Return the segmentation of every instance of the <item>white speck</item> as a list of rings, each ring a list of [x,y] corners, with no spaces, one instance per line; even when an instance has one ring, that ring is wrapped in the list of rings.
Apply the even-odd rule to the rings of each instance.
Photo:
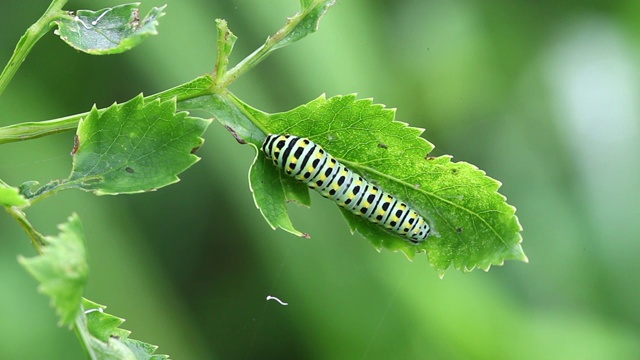
[[[270,296],[270,295],[266,297],[266,300],[275,300],[282,305],[286,306],[287,305],[289,304],[287,303],[282,301],[276,297],[272,296]]]

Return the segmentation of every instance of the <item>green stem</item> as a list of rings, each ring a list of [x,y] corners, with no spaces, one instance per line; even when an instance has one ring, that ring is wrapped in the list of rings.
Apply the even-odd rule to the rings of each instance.
[[[24,35],[19,40],[9,61],[0,75],[0,93],[1,95],[37,41],[50,30],[55,19],[66,14],[62,11],[62,7],[66,4],[67,0],[53,0],[45,12],[38,21],[28,28]]]
[[[31,239],[31,242],[36,251],[41,254],[43,249],[45,246],[44,240],[44,236],[37,231],[35,229],[27,219],[23,211],[17,207],[6,207],[7,212],[17,221]]]
[[[44,236],[37,231],[35,229],[29,222],[26,218],[26,216],[20,207],[14,206],[8,206],[4,208],[13,218],[17,220],[20,225],[25,231],[30,238],[33,246],[38,253],[42,253],[42,249],[45,245],[44,240]],[[0,180],[0,185],[9,186],[4,181]]]
[[[292,41],[289,37],[296,28],[307,16],[314,9],[315,5],[311,5],[301,12],[290,18],[286,25],[279,30],[272,36],[269,37],[264,44],[249,55],[225,74],[221,81],[217,83],[217,88],[222,90],[226,88],[244,73],[251,69],[262,61],[273,51],[281,47],[285,46]]]
[[[11,125],[0,128],[0,144],[8,143],[25,140],[33,139],[66,131],[75,129],[81,119],[87,116],[90,112],[87,112],[56,119],[38,122],[28,122]],[[157,100],[163,101],[171,98],[176,97],[177,101],[181,101],[205,95],[210,94],[213,81],[210,76],[205,75],[187,83],[145,98],[146,102]],[[101,109],[97,112],[102,113],[106,109]]]
[[[74,129],[77,127],[78,123],[81,119],[89,114],[89,112],[73,115],[66,117],[57,119],[38,122],[28,122],[11,125],[0,128],[0,144],[32,139]]]

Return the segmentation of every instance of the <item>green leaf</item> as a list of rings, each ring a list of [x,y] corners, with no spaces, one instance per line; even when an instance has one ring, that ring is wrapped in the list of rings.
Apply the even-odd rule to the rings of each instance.
[[[76,146],[73,152],[73,168],[70,177],[61,184],[64,188],[78,188],[100,194],[134,193],[153,190],[179,181],[177,175],[200,159],[192,154],[203,142],[201,136],[211,120],[189,117],[186,112],[175,113],[175,99],[162,102],[156,100],[145,104],[141,95],[123,104],[115,104],[101,112],[94,108],[78,125]]]
[[[78,10],[76,14],[59,18],[56,22],[58,28],[55,32],[65,42],[76,49],[94,55],[114,54],[126,51],[136,46],[149,36],[157,34],[156,26],[158,25],[157,19],[165,14],[163,11],[166,5],[158,8],[154,7],[144,19],[140,20],[139,15],[138,3],[131,3],[95,11],[85,10]]]
[[[287,112],[268,115],[244,106],[243,113],[267,133],[291,134],[309,138],[323,147],[345,165],[411,205],[428,220],[435,234],[419,245],[414,245],[376,225],[347,211],[342,211],[353,231],[358,231],[370,240],[375,247],[403,251],[410,259],[418,252],[426,252],[432,264],[441,275],[452,264],[455,268],[470,271],[477,267],[487,270],[493,265],[499,265],[508,259],[527,261],[521,247],[521,227],[515,214],[515,208],[507,204],[504,197],[497,192],[500,183],[466,162],[452,162],[450,156],[428,157],[434,146],[420,137],[423,130],[409,127],[404,123],[394,121],[395,111],[374,104],[369,100],[356,100],[354,96],[339,96],[327,100],[321,97],[305,105]],[[260,176],[250,176],[256,198],[265,198],[259,203],[261,207],[282,211],[282,207],[269,202],[282,202],[281,189],[267,195],[259,194],[255,183],[262,175],[272,183],[276,183],[260,169]],[[259,153],[255,165],[260,164],[264,154]],[[277,213],[273,217],[283,218],[283,214]],[[261,142],[253,142],[257,148]]]
[[[28,201],[19,193],[19,189],[9,186],[1,181],[0,182],[0,205],[7,206],[23,206],[28,204]]]
[[[59,225],[61,232],[57,237],[44,237],[46,246],[41,255],[31,258],[19,257],[19,261],[40,283],[39,290],[50,297],[53,305],[60,317],[60,323],[66,325],[72,325],[79,313],[82,296],[87,281],[88,269],[85,252],[82,226],[77,215],[73,214],[66,223]]]
[[[285,200],[290,199],[294,196],[290,191],[285,191],[291,188],[291,183],[296,181],[291,178],[284,178],[279,175],[278,170],[274,167],[272,162],[263,157],[256,157],[250,171],[250,184],[254,199],[256,205],[260,210],[265,219],[273,229],[278,227],[295,235],[302,237],[309,237],[309,235],[296,230],[293,226],[286,212],[286,207]],[[306,193],[308,202],[308,190]]]
[[[76,320],[76,327],[85,348],[90,358],[95,359],[168,359],[168,355],[153,355],[158,346],[145,343],[137,340],[129,339],[130,331],[118,328],[125,320],[109,314],[103,311],[106,307],[83,298],[82,307],[83,311]]]

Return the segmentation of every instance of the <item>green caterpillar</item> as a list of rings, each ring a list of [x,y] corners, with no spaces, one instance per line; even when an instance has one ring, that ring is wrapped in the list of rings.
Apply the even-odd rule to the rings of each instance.
[[[426,240],[431,231],[430,227],[423,217],[405,203],[385,191],[370,183],[340,163],[320,146],[308,139],[296,136],[272,134],[267,137],[263,144],[262,148],[267,158],[272,160],[275,165],[283,170],[288,175],[304,183],[310,188],[317,190],[321,195],[334,201],[340,206],[359,216],[363,217],[396,233],[407,238],[411,243],[416,244]]]

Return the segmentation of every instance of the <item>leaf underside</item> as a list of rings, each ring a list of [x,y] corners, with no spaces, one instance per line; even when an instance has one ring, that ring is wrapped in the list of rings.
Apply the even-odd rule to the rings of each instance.
[[[96,11],[84,10],[78,10],[75,14],[59,18],[56,22],[58,28],[55,32],[64,41],[75,49],[94,55],[114,54],[126,51],[136,46],[149,36],[157,34],[156,26],[158,25],[157,19],[164,15],[164,6],[157,8],[153,8],[145,18],[140,19],[139,14],[138,3],[120,5]]]

